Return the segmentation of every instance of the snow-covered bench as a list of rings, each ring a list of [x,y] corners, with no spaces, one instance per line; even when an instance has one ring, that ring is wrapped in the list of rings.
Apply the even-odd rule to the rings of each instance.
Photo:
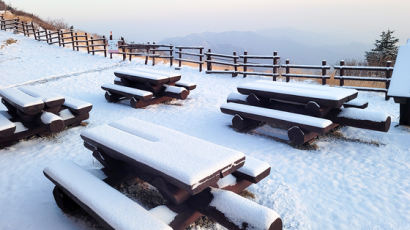
[[[35,115],[41,113],[44,107],[44,102],[40,99],[29,95],[23,92],[16,88],[8,88],[4,89],[0,89],[0,95],[2,98],[3,103],[4,103],[9,110],[13,110],[17,112],[18,111],[28,115]]]
[[[58,162],[44,169],[44,175],[56,185],[54,189],[53,194],[57,204],[62,210],[68,212],[73,211],[79,206],[85,210],[108,229],[119,229],[117,230],[136,229],[147,230],[158,229],[171,230],[172,228],[166,224],[132,200],[111,187],[93,175],[71,162]]]
[[[105,96],[108,102],[117,102],[124,99],[130,99],[130,105],[135,108],[139,108],[154,104],[160,103],[171,100],[174,98],[183,100],[187,98],[190,91],[196,88],[195,84],[183,82],[179,82],[181,75],[176,75],[171,73],[157,72],[149,72],[145,70],[122,70],[114,72],[115,77],[114,84],[107,84],[101,85],[102,89],[106,91]]]
[[[19,90],[31,96],[36,98],[40,98],[44,103],[44,110],[46,111],[55,113],[59,111],[65,100],[63,96],[51,93],[47,93],[43,92],[41,93],[32,88],[26,87],[20,87]]]
[[[232,124],[234,128],[241,131],[250,128],[254,128],[262,123],[272,124],[280,128],[288,129],[288,137],[292,143],[298,145],[303,144],[311,140],[320,134],[325,134],[335,127],[332,121],[326,119],[288,112],[277,110],[243,104],[233,103],[228,103],[221,106],[221,112],[228,114],[233,115]]]
[[[16,129],[16,125],[12,122],[9,119],[7,115],[8,114],[0,114],[0,137],[4,136],[8,136],[13,134],[14,133]]]

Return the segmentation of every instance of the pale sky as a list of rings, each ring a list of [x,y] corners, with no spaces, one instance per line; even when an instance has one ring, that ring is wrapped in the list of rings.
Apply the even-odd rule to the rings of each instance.
[[[69,24],[77,28],[102,34],[108,34],[110,30],[119,36],[139,38],[135,41],[160,40],[167,37],[180,36],[192,33],[205,32],[218,32],[235,30],[246,31],[275,28],[289,28],[327,34],[351,42],[356,41],[368,43],[374,41],[383,30],[390,29],[395,30],[402,43],[410,37],[410,0],[279,0],[208,0],[204,1],[194,0],[57,0],[7,0],[5,1],[20,9],[32,12],[43,18],[62,18]]]

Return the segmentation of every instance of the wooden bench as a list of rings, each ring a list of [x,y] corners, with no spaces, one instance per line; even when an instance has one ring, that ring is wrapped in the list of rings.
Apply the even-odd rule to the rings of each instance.
[[[147,82],[156,85],[168,84],[174,82],[175,82],[181,79],[181,75],[167,75],[159,73],[150,72],[146,72],[137,70],[120,70],[114,72],[114,75],[120,78],[124,78],[131,81],[143,82],[141,83]]]
[[[2,98],[3,102],[8,108],[11,106],[23,113],[29,115],[35,115],[41,113],[44,107],[44,103],[41,99],[34,97],[31,96],[21,91],[16,88],[7,88],[5,89],[1,89],[0,91],[0,95]]]
[[[234,103],[228,103],[221,106],[221,112],[228,114],[233,115],[232,124],[234,128],[241,131],[254,128],[258,126],[262,123],[268,123],[280,128],[288,129],[288,136],[292,144],[301,145],[311,140],[320,134],[324,134],[336,127],[331,120],[299,114],[277,110],[242,104]]]
[[[45,105],[44,110],[48,112],[52,112],[55,113],[59,111],[65,100],[66,99],[62,96],[56,94],[50,93],[43,93],[45,92],[40,93],[34,89],[33,88],[25,87],[20,87],[19,90],[31,96],[37,98],[39,98],[43,101]]]
[[[13,134],[14,133],[16,129],[16,125],[12,122],[10,121],[8,117],[2,114],[0,114],[0,137],[4,136],[8,136]]]
[[[173,229],[157,218],[138,204],[119,192],[88,172],[82,169],[77,165],[71,162],[58,162],[44,169],[44,175],[56,185],[53,192],[54,197],[58,206],[63,210],[67,212],[73,211],[79,206],[85,210],[108,229],[140,229],[144,230],[159,229]]]

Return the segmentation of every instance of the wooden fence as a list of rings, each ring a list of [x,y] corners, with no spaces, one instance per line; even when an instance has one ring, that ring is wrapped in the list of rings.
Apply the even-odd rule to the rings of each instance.
[[[145,58],[146,66],[150,59],[153,66],[157,60],[168,61],[171,67],[178,61],[178,70],[183,64],[190,63],[198,65],[199,71],[203,71],[203,65],[206,64],[206,74],[229,74],[235,77],[240,74],[244,77],[254,75],[272,77],[272,80],[276,81],[278,77],[282,77],[288,82],[293,78],[300,78],[315,79],[319,81],[324,85],[329,84],[329,80],[338,81],[338,85],[342,87],[354,88],[358,90],[370,91],[387,93],[393,69],[391,62],[387,62],[385,67],[367,66],[346,66],[344,61],[340,61],[340,65],[333,66],[333,73],[330,71],[332,67],[328,65],[325,60],[319,65],[303,65],[291,64],[289,59],[285,60],[285,64],[280,64],[280,58],[275,50],[272,55],[252,55],[245,51],[241,56],[233,51],[232,55],[215,53],[209,49],[204,54],[204,47],[198,46],[178,46],[150,43],[139,44],[127,43],[123,37],[118,43],[119,47],[118,52],[110,53],[110,59],[114,54],[121,55],[123,59],[131,61],[133,57],[138,57]],[[71,47],[74,51],[86,50],[88,54],[94,55],[99,52],[103,52],[104,56],[107,57],[107,52],[108,40],[103,36],[93,37],[86,33],[70,30],[53,31],[40,29],[31,23],[21,21],[17,18],[13,19],[6,19],[0,14],[0,30],[12,30],[16,33],[21,33],[27,36],[33,35],[36,40],[40,41],[44,41],[51,45],[56,44],[63,47]],[[366,87],[358,86],[357,82],[378,82],[385,83],[384,86]],[[357,76],[348,74],[353,71],[364,71],[368,74]],[[296,69],[305,71],[303,73],[295,72]]]

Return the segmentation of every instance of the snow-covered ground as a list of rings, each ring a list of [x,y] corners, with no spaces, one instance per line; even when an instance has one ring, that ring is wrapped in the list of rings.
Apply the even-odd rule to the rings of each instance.
[[[399,107],[391,100],[386,102],[382,94],[360,92],[359,98],[370,101],[369,110],[383,111],[392,116],[392,128],[386,133],[345,127],[340,130],[341,135],[330,135],[320,138],[316,143],[317,149],[296,149],[271,136],[278,131],[266,126],[247,134],[235,132],[230,126],[232,116],[222,114],[219,108],[226,100],[229,93],[233,92],[238,84],[254,81],[257,77],[239,78],[217,75],[207,75],[189,67],[184,67],[180,72],[186,81],[195,82],[198,86],[189,96],[187,100],[178,100],[168,104],[153,105],[143,109],[132,109],[126,104],[115,104],[107,103],[100,85],[114,80],[113,71],[123,67],[170,71],[169,65],[146,66],[135,60],[131,63],[94,56],[38,42],[33,39],[0,31],[0,42],[11,37],[17,39],[17,43],[0,49],[0,86],[5,87],[32,81],[37,88],[84,100],[93,104],[88,126],[71,128],[51,137],[30,139],[0,151],[0,229],[93,229],[89,225],[64,214],[55,204],[52,194],[53,184],[43,176],[42,170],[52,162],[61,159],[70,159],[85,168],[99,167],[90,152],[83,145],[80,134],[83,130],[130,116],[167,127],[240,151],[269,163],[273,167],[270,176],[248,190],[256,194],[256,201],[277,211],[284,220],[284,229],[410,229],[410,129],[396,126],[398,122]],[[35,81],[50,77],[62,77],[49,81]]]

